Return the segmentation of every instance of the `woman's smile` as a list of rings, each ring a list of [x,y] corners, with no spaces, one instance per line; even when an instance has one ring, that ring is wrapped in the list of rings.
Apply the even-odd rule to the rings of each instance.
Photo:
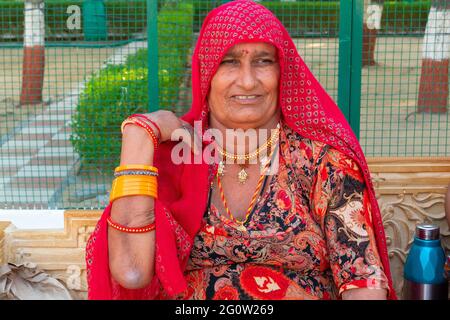
[[[262,101],[263,95],[232,95],[230,99],[232,102],[243,105],[252,105],[260,103]]]

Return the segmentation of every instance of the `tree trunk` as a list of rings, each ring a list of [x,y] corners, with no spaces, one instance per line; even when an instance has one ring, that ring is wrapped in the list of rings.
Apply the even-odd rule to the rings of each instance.
[[[372,1],[365,0],[365,16],[363,28],[363,49],[362,66],[371,66],[376,65],[375,56],[375,51],[377,34],[381,27],[381,21],[383,8],[383,4],[384,0]]]
[[[42,102],[42,95],[45,66],[45,52],[44,45],[45,37],[44,2],[39,0],[27,0],[25,3],[25,9],[24,14],[25,20],[24,45],[22,79],[22,87],[20,101],[20,105],[31,104],[38,104]]]
[[[433,1],[428,18],[425,34],[422,47],[422,67],[419,87],[418,102],[418,112],[424,112],[443,113],[447,112],[448,99],[449,95],[449,77],[448,70],[449,66],[450,46],[450,1],[446,0]]]

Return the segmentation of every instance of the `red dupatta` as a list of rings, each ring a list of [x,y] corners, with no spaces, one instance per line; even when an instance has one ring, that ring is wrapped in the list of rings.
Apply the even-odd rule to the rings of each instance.
[[[192,59],[192,108],[182,119],[192,124],[196,121],[202,121],[204,131],[208,125],[207,97],[212,79],[225,53],[234,45],[244,42],[265,42],[274,45],[278,52],[280,68],[279,103],[284,121],[293,129],[304,137],[329,144],[355,160],[359,165],[364,175],[369,192],[372,208],[372,219],[378,250],[390,287],[390,299],[397,299],[392,285],[387,248],[383,223],[365,158],[359,143],[342,113],[336,104],[312,74],[298,53],[295,45],[281,22],[267,9],[261,5],[249,0],[236,0],[223,5],[211,11],[204,21]],[[174,165],[169,159],[174,142],[161,144],[154,162],[160,172],[158,189],[159,197],[155,202],[156,236],[155,277],[147,288],[136,290],[128,290],[121,287],[111,279],[108,264],[107,229],[106,219],[110,211],[110,205],[106,208],[95,230],[89,239],[86,250],[88,293],[88,299],[154,299],[160,296],[162,286],[165,296],[171,296],[184,291],[187,287],[183,272],[188,261],[194,238],[199,229],[206,206],[209,185],[208,176],[209,167],[206,163]]]

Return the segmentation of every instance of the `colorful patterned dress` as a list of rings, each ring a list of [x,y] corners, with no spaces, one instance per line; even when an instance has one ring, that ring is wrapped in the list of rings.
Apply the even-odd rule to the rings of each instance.
[[[389,288],[376,247],[370,212],[371,208],[363,177],[354,161],[328,145],[304,138],[284,125],[280,137],[280,160],[278,173],[267,180],[268,186],[244,225],[244,229],[221,213],[211,203],[203,219],[203,226],[195,239],[186,272],[188,288],[178,299],[337,299],[343,291],[353,288]]]

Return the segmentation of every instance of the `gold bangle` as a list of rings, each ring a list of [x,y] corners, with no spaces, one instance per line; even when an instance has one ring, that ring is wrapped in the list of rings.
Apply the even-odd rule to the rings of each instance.
[[[158,169],[156,167],[148,165],[132,164],[130,165],[125,165],[119,166],[115,168],[115,172],[118,172],[128,170],[144,170],[158,173]]]

